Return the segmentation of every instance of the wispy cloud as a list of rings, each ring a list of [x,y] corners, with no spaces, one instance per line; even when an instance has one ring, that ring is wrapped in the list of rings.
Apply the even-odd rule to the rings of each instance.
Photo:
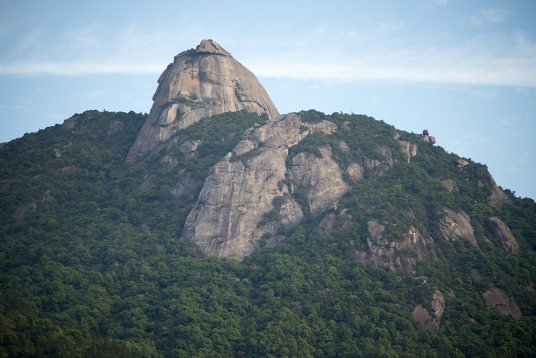
[[[492,8],[487,8],[483,9],[479,13],[470,17],[469,18],[470,23],[477,25],[492,24],[496,24],[504,22],[507,18],[513,11],[508,9]]]
[[[373,31],[361,32],[354,28],[339,28],[331,23],[322,24],[310,30],[282,38],[247,37],[242,40],[223,34],[218,40],[224,47],[228,45],[240,50],[236,57],[258,76],[303,79],[314,79],[358,82],[372,80],[483,84],[536,87],[536,46],[523,32],[501,37],[484,34],[466,39],[462,42],[446,42],[441,38],[424,34],[412,35],[406,31],[406,21],[378,21],[372,27]],[[179,49],[186,49],[195,45],[191,40],[205,37],[207,32],[204,28],[207,24],[202,22],[194,24],[182,23],[180,28],[155,27],[150,32],[135,25],[128,25],[114,32],[97,22],[80,29],[66,31],[57,40],[44,43],[40,40],[41,33],[37,30],[28,34],[21,45],[29,55],[0,57],[0,75],[30,75],[39,74],[62,75],[80,75],[105,73],[160,74]],[[481,12],[480,18],[490,22],[502,21],[509,11],[498,9],[488,9]]]

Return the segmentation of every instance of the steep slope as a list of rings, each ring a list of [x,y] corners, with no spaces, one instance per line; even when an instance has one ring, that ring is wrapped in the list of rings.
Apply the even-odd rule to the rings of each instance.
[[[203,118],[228,112],[244,110],[260,114],[266,113],[270,119],[280,115],[268,95],[253,73],[248,70],[219,45],[211,40],[203,40],[197,48],[185,51],[175,56],[174,60],[161,75],[158,81],[159,85],[153,97],[154,102],[146,122],[138,136],[127,157],[127,164],[135,164],[148,154],[160,144],[165,142],[180,130],[190,126]]]

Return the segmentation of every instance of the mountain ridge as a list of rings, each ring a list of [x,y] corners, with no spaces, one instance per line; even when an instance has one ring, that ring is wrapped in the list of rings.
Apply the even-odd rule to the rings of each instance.
[[[407,357],[532,356],[536,354],[536,205],[532,199],[522,199],[496,186],[486,166],[448,152],[431,141],[429,133],[409,133],[365,115],[303,111],[270,118],[267,114],[242,110],[204,117],[175,133],[140,157],[134,166],[124,161],[149,118],[146,114],[88,111],[72,116],[63,123],[6,143],[0,151],[0,356],[151,357],[328,357]],[[221,51],[208,43],[206,51]],[[217,246],[227,241],[230,250]]]

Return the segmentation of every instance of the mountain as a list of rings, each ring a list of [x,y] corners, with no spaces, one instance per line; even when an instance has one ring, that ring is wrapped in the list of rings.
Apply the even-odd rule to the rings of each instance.
[[[194,49],[179,54],[160,78],[150,115],[92,110],[74,115],[65,122],[5,143],[0,149],[0,357],[66,356],[71,357],[510,357],[536,356],[536,203],[497,186],[486,166],[445,151],[425,129],[422,134],[409,133],[364,115],[307,111],[280,115],[256,78],[215,42],[208,39]]]
[[[228,112],[244,110],[261,114],[266,113],[270,119],[280,115],[268,95],[253,73],[248,70],[237,61],[231,55],[215,42],[211,40],[203,40],[197,48],[185,51],[175,56],[174,60],[161,75],[158,81],[159,85],[153,97],[154,102],[147,120],[139,134],[127,157],[127,163],[134,164],[160,145],[167,142],[180,130],[188,127],[196,123],[203,118]]]

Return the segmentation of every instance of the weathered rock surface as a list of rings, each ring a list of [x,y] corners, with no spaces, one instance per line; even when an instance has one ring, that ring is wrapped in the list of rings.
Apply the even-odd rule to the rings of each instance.
[[[410,158],[416,155],[417,153],[417,147],[416,145],[406,141],[400,140],[398,140],[401,150],[405,155],[408,163],[410,162]],[[400,136],[397,132],[396,135]]]
[[[76,114],[69,118],[65,120],[61,127],[64,130],[70,130],[72,129],[78,124],[78,120],[86,118],[86,119],[93,118],[101,118],[103,115],[100,111],[96,110],[88,110],[80,114]]]
[[[488,203],[494,206],[499,207],[500,207],[505,204],[512,204],[512,202],[508,196],[499,188],[498,187],[496,183],[493,179],[491,179],[492,183],[492,193],[487,199]]]
[[[52,157],[55,158],[59,158],[63,155],[62,154],[61,150],[54,148],[52,152]]]
[[[375,267],[382,267],[394,271],[402,271],[408,275],[412,273],[418,261],[432,258],[433,254],[428,249],[426,245],[431,241],[425,239],[418,230],[411,226],[408,231],[401,240],[396,240],[389,243],[388,239],[384,237],[383,233],[385,229],[384,225],[379,224],[378,220],[374,219],[367,222],[367,230],[368,232],[367,243],[364,249],[356,249],[353,240],[349,244],[349,256],[354,260],[372,264]]]
[[[348,172],[349,177],[352,182],[360,182],[364,177],[364,170],[362,166],[356,163],[351,163],[346,170],[347,174]]]
[[[311,236],[315,235],[328,237],[334,235],[341,235],[347,232],[352,225],[353,224],[351,215],[347,213],[348,209],[340,211],[340,218],[338,221],[336,213],[330,213],[326,215],[312,232]]]
[[[175,168],[178,164],[178,160],[172,153],[168,153],[162,159],[160,163],[160,167],[164,170],[171,170]]]
[[[364,163],[371,169],[373,173],[372,178],[376,179],[385,174],[389,168],[393,167],[394,162],[392,158],[392,153],[389,147],[385,145],[377,146],[377,152],[382,155],[386,159],[383,161],[381,161],[364,157]]]
[[[459,189],[453,179],[441,179],[440,182],[451,192],[459,192]]]
[[[457,213],[446,207],[442,207],[439,211],[445,214],[438,222],[438,228],[445,239],[451,242],[454,242],[461,238],[464,238],[468,240],[476,247],[478,247],[473,228],[470,223],[470,216],[462,210],[458,213]]]
[[[481,281],[486,277],[482,276],[482,275],[478,269],[472,269],[470,272],[471,276],[477,281]]]
[[[110,123],[109,130],[108,128],[107,134],[108,136],[112,135],[112,134],[123,130],[126,128],[124,123],[122,121],[112,120]]]
[[[460,158],[456,162],[456,166],[459,168],[464,169],[462,168],[470,163],[465,160]]]
[[[182,144],[181,143],[180,149],[182,153],[187,154],[196,151],[198,146],[202,144],[203,143],[199,140],[196,140],[192,141],[187,141]]]
[[[512,253],[519,252],[519,246],[516,241],[515,237],[511,233],[509,227],[497,217],[490,217],[486,219],[486,223],[488,227],[493,234],[498,240],[501,244],[503,249],[507,252]]]
[[[257,250],[260,238],[257,226],[262,219],[262,214],[271,211],[274,197],[289,195],[286,185],[279,189],[278,182],[284,180],[286,170],[285,161],[288,154],[288,148],[294,145],[311,133],[322,131],[329,135],[336,129],[336,125],[328,121],[313,123],[302,122],[298,115],[292,113],[269,120],[266,125],[245,132],[244,138],[235,148],[234,153],[244,153],[236,148],[257,148],[256,153],[242,162],[240,155],[228,153],[223,160],[212,167],[197,202],[187,218],[181,239],[197,246],[200,251],[206,255],[241,259]],[[288,202],[282,206],[279,214],[281,222],[295,222],[300,217],[299,208],[289,197]],[[316,210],[322,207],[328,202],[321,197],[310,196]],[[312,182],[322,182],[322,176],[309,175],[306,170],[303,177]],[[329,161],[330,153],[326,151],[325,158],[315,158]],[[258,148],[259,142],[265,142],[262,147]],[[326,195],[333,195],[330,191],[326,190]],[[319,164],[312,163],[310,167],[314,167]]]
[[[445,309],[445,303],[443,295],[436,287],[435,289],[431,296],[430,297],[430,303],[433,310],[434,315],[437,320],[441,319]]]
[[[184,196],[188,197],[189,199],[193,198],[198,185],[198,181],[192,178],[189,172],[181,178],[179,182],[171,188],[171,194],[175,201],[182,200]]]
[[[305,198],[311,212],[316,214],[327,208],[331,204],[347,192],[349,188],[348,184],[343,180],[342,171],[337,163],[332,157],[331,146],[325,145],[318,148],[322,155],[322,158],[317,158],[313,153],[301,153],[295,156],[292,160],[292,167],[291,172],[294,179],[306,186]]]
[[[255,76],[220,46],[212,40],[203,40],[196,50],[191,50],[180,53],[161,75],[158,81],[159,85],[153,97],[154,102],[149,115],[127,157],[127,163],[134,164],[149,153],[161,143],[167,141],[179,130],[197,123],[200,119],[223,113],[244,110],[261,114],[267,114],[269,118],[276,118],[279,114],[268,95]]]
[[[412,313],[412,318],[417,321],[421,322],[421,329],[425,331],[430,330],[438,332],[440,328],[440,320],[444,311],[445,307],[444,297],[440,291],[436,287],[430,298],[430,304],[433,310],[433,316],[420,304],[416,307]]]
[[[495,287],[494,287],[487,290],[483,295],[485,299],[486,306],[490,308],[494,308],[502,314],[506,316],[507,315],[512,315],[515,319],[519,319],[522,317],[522,313],[512,297],[508,297],[505,291]]]

